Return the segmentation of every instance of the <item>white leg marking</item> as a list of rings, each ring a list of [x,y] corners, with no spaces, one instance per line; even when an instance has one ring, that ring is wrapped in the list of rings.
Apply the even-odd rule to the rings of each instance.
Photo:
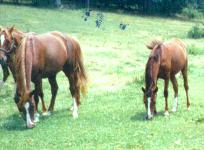
[[[51,112],[49,111],[45,112],[44,113],[43,111],[42,116],[50,116],[51,114]]]
[[[29,104],[27,101],[24,106],[24,107],[26,111],[26,119],[27,127],[31,128],[34,124],[31,120],[29,112],[28,108],[29,110]]]
[[[3,36],[2,34],[0,38],[1,42],[1,46],[2,46],[5,40],[4,34]]]
[[[169,116],[169,112],[167,111],[165,111],[164,114],[165,116]]]
[[[73,98],[73,107],[72,114],[74,119],[78,118],[78,109],[77,104],[75,98]]]
[[[177,111],[178,103],[178,98],[176,96],[174,99],[172,112],[176,112]]]
[[[70,111],[73,111],[73,102],[70,109]]]
[[[153,116],[151,113],[150,107],[151,101],[151,97],[149,97],[147,98],[148,104],[148,111],[147,109],[148,113],[147,111],[148,115],[148,119],[152,118]]]
[[[40,115],[37,111],[34,115],[34,122],[39,122],[39,117]]]

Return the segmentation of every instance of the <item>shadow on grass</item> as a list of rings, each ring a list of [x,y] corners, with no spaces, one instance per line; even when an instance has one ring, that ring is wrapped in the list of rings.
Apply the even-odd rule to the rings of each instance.
[[[196,120],[196,124],[197,123],[203,124],[204,122],[204,118],[199,118],[201,119]]]
[[[0,126],[0,130],[1,129],[9,131],[23,131],[28,130],[26,126],[26,122],[18,115],[20,114],[14,114],[6,118],[0,120],[0,122],[2,122]],[[61,118],[63,117],[72,118],[71,112],[67,109],[62,109],[60,110],[55,111],[49,116],[44,116],[40,115],[40,117],[39,124],[42,120],[42,123],[45,123],[51,119],[55,120],[55,119],[60,117]],[[38,123],[36,123],[36,126],[38,126]]]
[[[146,112],[140,112],[136,114],[130,118],[130,120],[135,121],[148,121],[146,118]],[[155,114],[154,117],[160,116],[163,116],[164,112],[160,111],[162,112],[157,112],[156,116]],[[153,118],[154,119],[149,119],[151,120],[155,119]]]
[[[72,117],[71,112],[70,110],[65,108],[66,109],[63,109],[57,110],[51,113],[51,115],[46,116],[42,116],[42,113],[40,116],[40,120],[44,120],[42,121],[49,120],[47,119],[58,117],[56,118],[61,117],[66,117],[64,116],[68,117]]]
[[[19,116],[18,114],[14,114],[10,116],[5,119],[0,128],[4,129],[5,130],[12,131],[16,130],[14,131],[22,131],[27,129],[26,126],[26,124],[24,120],[20,117]]]

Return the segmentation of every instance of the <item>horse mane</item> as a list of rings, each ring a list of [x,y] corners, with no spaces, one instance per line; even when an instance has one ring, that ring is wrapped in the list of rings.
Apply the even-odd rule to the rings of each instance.
[[[147,48],[151,50],[155,47],[155,46],[160,45],[164,42],[156,39],[154,40],[152,40],[150,44],[146,45]]]
[[[26,85],[26,73],[25,62],[26,58],[25,57],[26,53],[26,49],[27,37],[24,37],[22,40],[21,44],[19,46],[18,50],[16,52],[15,58],[16,62],[15,73],[16,71],[16,76],[17,86],[19,91],[18,91],[22,98],[21,99],[19,102],[18,106],[22,107],[23,103],[24,105],[24,99],[25,101],[26,97],[28,97]]]
[[[153,42],[152,47],[154,43],[155,44],[154,48],[153,46],[154,50],[152,50],[150,55],[148,59],[148,61],[146,65],[145,72],[145,77],[146,87],[150,87],[152,85],[149,85],[153,82],[152,81],[154,82],[153,74],[154,68],[152,68],[154,63],[157,63],[158,64],[157,66],[159,67],[159,61],[161,56],[162,50],[161,51],[162,47],[162,43],[159,41],[155,41],[157,42]],[[159,44],[156,44],[157,43]]]

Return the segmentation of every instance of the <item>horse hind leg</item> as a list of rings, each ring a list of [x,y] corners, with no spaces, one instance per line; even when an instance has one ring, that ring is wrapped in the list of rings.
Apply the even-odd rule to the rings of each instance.
[[[36,83],[35,81],[35,88],[34,97],[36,106],[35,117],[37,121],[39,116],[40,116],[38,112],[38,110],[39,96],[41,98],[42,106],[42,115],[44,115],[47,111],[44,100],[44,94],[42,88],[42,79],[39,79],[39,81],[38,79]]]
[[[166,80],[165,78],[164,85],[164,90],[165,104],[165,110],[164,115],[167,116],[169,115],[168,108],[168,91],[169,79],[169,75]]]
[[[73,99],[73,103],[71,109],[73,118],[78,118],[78,108],[80,104],[80,88],[77,83],[78,81],[77,74],[74,72],[69,73],[64,70],[64,72],[68,79],[69,80],[70,88],[69,88]]]
[[[49,114],[54,111],[54,106],[56,97],[58,90],[58,85],[56,79],[56,75],[53,76],[48,78],[49,82],[51,86],[51,91],[52,95],[50,105],[48,110],[49,112]]]
[[[184,81],[184,86],[186,94],[187,102],[187,110],[191,109],[190,108],[190,104],[188,92],[189,87],[188,84],[188,76],[187,69],[187,65],[182,69],[182,73]]]
[[[174,94],[174,98],[172,112],[176,112],[178,107],[178,85],[175,75],[171,75],[171,81],[173,86]]]

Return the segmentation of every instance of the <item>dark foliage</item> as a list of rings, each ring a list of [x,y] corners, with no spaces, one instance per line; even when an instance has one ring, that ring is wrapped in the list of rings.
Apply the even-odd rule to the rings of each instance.
[[[99,28],[101,27],[103,21],[104,15],[100,12],[98,13],[97,14],[96,19],[95,24],[96,22],[96,27]]]
[[[92,7],[103,9],[120,9],[126,11],[136,11],[140,13],[147,14],[172,15],[170,14],[180,13],[182,9],[190,5],[196,6],[197,9],[204,12],[204,0],[61,0],[62,4],[70,6],[70,5],[74,5],[78,7],[89,7],[87,8]],[[32,4],[36,6],[42,5],[46,6],[47,5],[54,5],[56,1],[57,0],[0,0],[0,4],[2,2],[9,2],[19,4],[24,3],[28,4],[28,3]],[[89,15],[88,13],[87,16]]]

